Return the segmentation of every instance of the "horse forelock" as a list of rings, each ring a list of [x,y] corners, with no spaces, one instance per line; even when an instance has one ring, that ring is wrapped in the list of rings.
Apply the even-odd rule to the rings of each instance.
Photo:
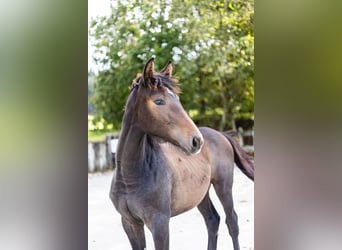
[[[178,81],[174,78],[172,78],[160,73],[155,73],[153,76],[146,80],[144,80],[148,82],[147,85],[150,89],[157,87],[158,88],[166,87],[167,88],[178,96],[181,92],[181,90],[178,84]],[[136,78],[133,81],[130,87],[130,91],[132,92],[133,90],[138,88],[142,85],[142,81],[144,81],[141,74],[138,74]]]

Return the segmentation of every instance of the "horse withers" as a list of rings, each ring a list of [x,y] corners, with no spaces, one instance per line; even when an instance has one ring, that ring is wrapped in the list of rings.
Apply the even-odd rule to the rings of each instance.
[[[123,227],[134,250],[142,250],[146,248],[144,225],[152,232],[155,250],[169,250],[169,222],[170,218],[193,208],[197,206],[205,221],[208,233],[208,250],[215,250],[217,245],[217,236],[220,218],[209,197],[209,189],[212,184],[224,208],[228,229],[233,242],[234,250],[239,249],[238,235],[239,231],[236,214],[233,207],[232,189],[234,161],[246,176],[254,181],[254,166],[240,146],[228,135],[206,127],[198,128],[183,109],[178,96],[180,91],[176,81],[172,76],[172,63],[170,62],[159,72],[154,72],[154,57],[146,63],[142,74],[133,81],[130,94],[126,104],[116,155],[116,166],[110,191],[110,197],[116,209],[121,215]]]

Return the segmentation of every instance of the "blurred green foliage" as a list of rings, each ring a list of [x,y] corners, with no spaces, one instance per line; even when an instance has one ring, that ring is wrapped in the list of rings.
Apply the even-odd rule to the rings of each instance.
[[[174,65],[174,72],[182,88],[181,102],[197,125],[209,126],[222,130],[232,128],[232,119],[254,119],[254,0],[209,1],[181,0],[166,1],[162,0],[144,1],[146,2],[121,0],[112,4],[112,13],[107,17],[102,16],[92,20],[89,32],[92,44],[96,47],[94,58],[99,70],[94,79],[93,93],[90,99],[96,110],[95,115],[114,125],[114,129],[120,129],[125,102],[129,92],[128,87],[137,74],[141,72],[146,61],[152,56],[156,56],[156,70],[161,69],[170,58]]]

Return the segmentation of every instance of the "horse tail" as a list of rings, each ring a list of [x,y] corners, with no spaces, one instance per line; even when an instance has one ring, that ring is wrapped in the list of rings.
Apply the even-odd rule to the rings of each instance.
[[[221,133],[222,135],[226,137],[226,138],[231,144],[233,148],[234,154],[234,160],[236,164],[243,173],[250,179],[254,181],[254,169],[255,167],[253,163],[249,158],[247,154],[241,147],[229,134],[222,132]]]

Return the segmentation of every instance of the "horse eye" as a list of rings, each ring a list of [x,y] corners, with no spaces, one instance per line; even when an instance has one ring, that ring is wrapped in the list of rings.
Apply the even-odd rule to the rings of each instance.
[[[165,105],[165,101],[162,99],[159,98],[157,99],[153,102],[157,105]]]

